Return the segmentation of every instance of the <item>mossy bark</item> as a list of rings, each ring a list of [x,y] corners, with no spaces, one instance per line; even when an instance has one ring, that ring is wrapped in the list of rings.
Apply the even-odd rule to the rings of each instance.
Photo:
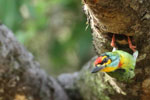
[[[83,0],[83,4],[90,24],[93,31],[93,43],[96,51],[99,56],[102,52],[111,51],[109,34],[121,34],[127,36],[131,36],[135,41],[139,54],[135,71],[136,75],[131,83],[126,83],[118,82],[114,79],[109,76],[105,73],[90,74],[91,69],[93,65],[94,58],[85,65],[81,71],[71,74],[63,74],[58,77],[59,84],[53,77],[47,75],[43,70],[39,68],[39,64],[35,61],[33,56],[22,46],[17,42],[11,31],[8,30],[4,25],[0,25],[0,88],[0,100],[69,100],[69,98],[72,100],[134,100],[150,100],[150,37],[150,0],[87,0]],[[124,50],[131,52],[127,44],[121,44],[118,41],[118,48]],[[64,89],[63,91],[62,86]]]
[[[94,57],[85,65],[81,71],[73,73],[74,74],[63,74],[58,77],[58,81],[67,92],[67,93],[72,92],[73,94],[75,90],[78,95],[78,96],[73,95],[69,95],[70,97],[71,98],[75,98],[72,100],[112,100],[111,98],[112,96],[121,95],[123,96],[127,94],[118,86],[118,85],[115,80],[105,73],[101,73],[93,74],[92,75],[91,70],[93,67],[93,61],[94,61],[96,57]],[[70,84],[71,82],[71,86]],[[69,86],[71,87],[68,87]]]
[[[119,82],[117,83],[122,85],[118,85],[127,95],[125,96],[120,94],[120,95],[116,94],[115,96],[111,95],[107,95],[109,96],[111,100],[115,99],[120,100],[131,100],[135,99],[140,100],[149,100],[150,98],[150,82],[149,84],[150,76],[149,72],[150,70],[150,19],[150,1],[148,0],[131,0],[133,1],[127,0],[83,0],[83,3],[84,9],[90,24],[93,31],[93,43],[96,51],[99,56],[102,53],[107,51],[111,51],[110,40],[111,42],[110,34],[118,34],[123,36],[131,36],[132,39],[137,47],[137,49],[139,52],[139,57],[138,57],[135,71],[136,75],[134,79],[133,79],[131,83],[121,83]],[[125,51],[130,52],[131,52],[127,44],[126,44],[119,42],[118,37],[116,37],[116,40],[118,48]],[[92,82],[96,82],[97,80],[101,80],[102,78],[106,79],[102,76]],[[97,86],[97,90],[102,87],[101,86],[102,83]],[[102,91],[107,94],[112,93],[109,91]],[[110,86],[105,83],[104,83],[109,90]],[[91,90],[89,90],[95,92],[95,89]],[[125,41],[127,41],[127,38],[125,37]]]
[[[130,83],[119,82],[113,79],[106,74],[105,73],[91,74],[90,71],[91,67],[93,67],[93,60],[89,61],[89,63],[77,74],[79,74],[78,79],[76,76],[74,83],[84,100],[134,100],[132,99],[139,100],[149,100],[150,98],[150,1],[148,0],[94,0],[83,0],[83,2],[84,10],[87,16],[87,19],[90,25],[93,32],[92,31],[93,39],[93,44],[96,51],[98,55],[99,55],[107,51],[111,51],[113,49],[110,45],[112,34],[118,34],[115,36],[120,36],[116,38],[116,43],[119,49],[126,51],[131,53],[132,52],[129,48],[127,38],[127,36],[131,36],[132,40],[137,47],[137,49],[139,53],[135,70],[135,76]],[[123,43],[118,39],[122,35],[126,43]],[[60,80],[60,83],[63,83],[63,80]],[[65,77],[65,75],[61,75],[61,77]]]

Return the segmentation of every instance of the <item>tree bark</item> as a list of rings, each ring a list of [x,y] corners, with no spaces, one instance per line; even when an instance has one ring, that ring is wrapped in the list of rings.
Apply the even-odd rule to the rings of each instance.
[[[0,88],[0,99],[3,100],[69,100],[69,98],[72,100],[134,100],[150,100],[150,44],[150,1],[148,0],[88,0],[83,0],[83,5],[93,32],[93,43],[96,51],[99,56],[102,52],[111,51],[110,42],[111,40],[109,34],[122,34],[127,36],[131,36],[135,41],[139,54],[135,71],[136,75],[131,83],[127,83],[119,82],[112,78],[108,74],[104,73],[91,74],[91,69],[93,66],[93,62],[96,57],[92,59],[85,65],[81,71],[73,73],[63,74],[58,77],[58,82],[52,77],[47,75],[43,70],[39,68],[39,64],[35,61],[33,56],[22,46],[17,42],[13,35],[4,25],[0,25]],[[128,45],[124,44],[120,44],[120,46],[118,41],[118,48],[126,51],[130,52]]]
[[[0,25],[0,100],[70,100],[65,92],[57,82],[54,78],[48,75],[41,69],[39,64],[38,62],[34,60],[34,58],[31,53],[30,53],[22,46],[17,42],[11,31],[7,29],[4,25]]]
[[[83,0],[83,4],[85,12],[87,16],[87,19],[90,25],[93,32],[92,31],[93,39],[93,43],[96,51],[98,55],[107,51],[111,51],[110,40],[111,42],[110,34],[116,34],[128,36],[135,40],[135,43],[139,52],[139,57],[138,57],[135,71],[136,75],[132,81],[131,83],[127,83],[119,82],[114,79],[113,79],[105,73],[101,73],[93,74],[90,73],[90,69],[94,66],[93,65],[94,58],[80,71],[72,84],[75,86],[84,100],[140,100],[150,100],[150,1],[148,0],[93,0]],[[65,88],[67,87],[67,83],[70,81],[70,74],[64,74],[58,77],[59,81],[65,89],[66,91],[70,90],[75,91],[71,88]],[[118,41],[116,41],[119,49],[126,51],[131,53],[131,51],[126,43],[125,44],[121,44],[120,45]],[[62,80],[64,77],[69,79],[66,79],[68,82],[64,82],[64,80]],[[74,76],[74,74],[71,75]]]

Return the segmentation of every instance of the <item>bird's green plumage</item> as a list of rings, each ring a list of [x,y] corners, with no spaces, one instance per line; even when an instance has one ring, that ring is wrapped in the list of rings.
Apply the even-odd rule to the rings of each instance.
[[[124,81],[128,82],[129,80],[135,76],[134,71],[136,63],[136,58],[138,54],[138,52],[135,53],[135,55],[132,55],[124,51],[120,50],[116,50],[111,52],[107,52],[103,54],[102,53],[102,57],[104,55],[106,55],[112,60],[110,64],[106,65],[106,67],[111,67],[109,68],[113,67],[117,68],[113,71],[109,72],[106,72],[111,76],[115,78],[120,81]]]
[[[117,50],[113,52],[109,52],[109,54],[107,53],[105,53],[111,56],[109,57],[111,58],[116,57],[116,61],[118,59],[121,64],[122,64],[121,67],[122,68],[127,70],[132,69],[136,68],[135,67],[136,61],[136,59],[134,59],[134,57],[130,54],[124,51],[120,50]]]

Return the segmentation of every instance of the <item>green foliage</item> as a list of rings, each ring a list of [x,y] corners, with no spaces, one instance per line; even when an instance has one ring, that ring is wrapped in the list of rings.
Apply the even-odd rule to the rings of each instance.
[[[0,21],[8,26],[15,34],[18,40],[22,43],[33,53],[36,58],[41,64],[42,67],[46,68],[47,71],[52,73],[54,74],[58,74],[62,72],[68,72],[76,70],[80,68],[80,66],[84,64],[92,55],[91,49],[92,47],[91,43],[92,39],[91,37],[90,30],[85,31],[86,24],[86,20],[81,9],[82,9],[81,5],[81,1],[77,0],[0,0]]]

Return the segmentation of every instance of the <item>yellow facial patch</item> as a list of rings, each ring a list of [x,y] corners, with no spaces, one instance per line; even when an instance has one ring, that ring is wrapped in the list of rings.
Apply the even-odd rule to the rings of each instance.
[[[103,56],[102,60],[106,58],[107,58],[107,56]]]
[[[105,63],[102,65],[107,65],[111,63],[111,60],[110,59]]]
[[[101,72],[111,72],[117,69],[115,68],[117,67],[106,67],[102,69]],[[102,65],[107,65],[111,63],[111,60],[109,58],[108,61]],[[108,57],[106,56],[104,56],[102,60]]]
[[[111,60],[109,58],[108,61],[102,65],[107,65],[111,63]],[[103,60],[108,57],[106,56],[105,56],[101,59]]]
[[[105,67],[105,68],[100,71],[103,72],[111,72],[117,69],[115,68],[117,67]]]

